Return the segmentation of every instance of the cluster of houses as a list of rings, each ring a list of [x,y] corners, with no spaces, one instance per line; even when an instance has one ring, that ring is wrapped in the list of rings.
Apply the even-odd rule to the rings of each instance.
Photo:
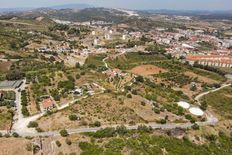
[[[80,87],[78,87],[76,86],[74,90],[70,91],[69,93],[73,94],[73,97],[79,97],[83,95],[84,94],[89,95],[91,95],[89,96],[94,95],[95,92],[100,91],[104,91],[105,89],[97,84],[95,83],[87,83],[85,84]],[[58,106],[56,102],[53,98],[52,96],[41,96],[40,99],[40,108],[41,112],[45,112],[53,110],[54,108],[58,108]]]
[[[74,52],[74,50],[70,48],[71,47],[67,44],[61,44],[63,45],[58,45],[57,47],[53,49],[45,47],[38,48],[37,51],[41,53],[54,52],[63,53],[67,53]]]
[[[186,58],[186,60],[190,63],[188,64],[194,65],[192,64],[197,63],[204,66],[208,66],[221,67],[231,68],[232,66],[232,56],[215,55],[188,55]]]

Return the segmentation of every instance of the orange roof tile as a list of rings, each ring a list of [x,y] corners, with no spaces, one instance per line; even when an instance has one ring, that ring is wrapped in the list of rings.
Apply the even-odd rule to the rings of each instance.
[[[47,98],[49,99],[44,99],[41,104],[42,104],[42,106],[44,109],[54,106],[54,103],[51,98]]]

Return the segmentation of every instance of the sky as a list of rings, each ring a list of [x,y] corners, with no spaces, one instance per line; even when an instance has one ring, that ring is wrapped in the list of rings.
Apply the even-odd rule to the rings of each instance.
[[[90,4],[97,7],[123,8],[128,9],[159,9],[180,10],[232,10],[232,0],[0,0],[0,8],[14,8],[31,7],[35,8],[42,7],[67,4],[74,4],[79,3]]]

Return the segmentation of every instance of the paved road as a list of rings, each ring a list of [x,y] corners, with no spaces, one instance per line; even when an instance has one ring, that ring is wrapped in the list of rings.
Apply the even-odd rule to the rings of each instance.
[[[199,104],[200,102],[200,98],[201,98],[206,95],[210,93],[218,91],[226,87],[231,86],[231,84],[223,84],[221,87],[216,89],[205,92],[200,94],[195,97],[195,99]]]

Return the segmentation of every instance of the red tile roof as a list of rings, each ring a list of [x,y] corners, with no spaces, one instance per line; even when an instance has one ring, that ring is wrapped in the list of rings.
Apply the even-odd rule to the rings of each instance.
[[[41,104],[43,105],[41,106],[45,109],[49,108],[54,106],[54,103],[52,99],[50,98],[46,99],[44,99]]]
[[[232,64],[232,56],[228,56],[212,55],[190,55],[185,58],[189,61],[199,61],[212,62],[217,63],[217,62],[219,63]]]

